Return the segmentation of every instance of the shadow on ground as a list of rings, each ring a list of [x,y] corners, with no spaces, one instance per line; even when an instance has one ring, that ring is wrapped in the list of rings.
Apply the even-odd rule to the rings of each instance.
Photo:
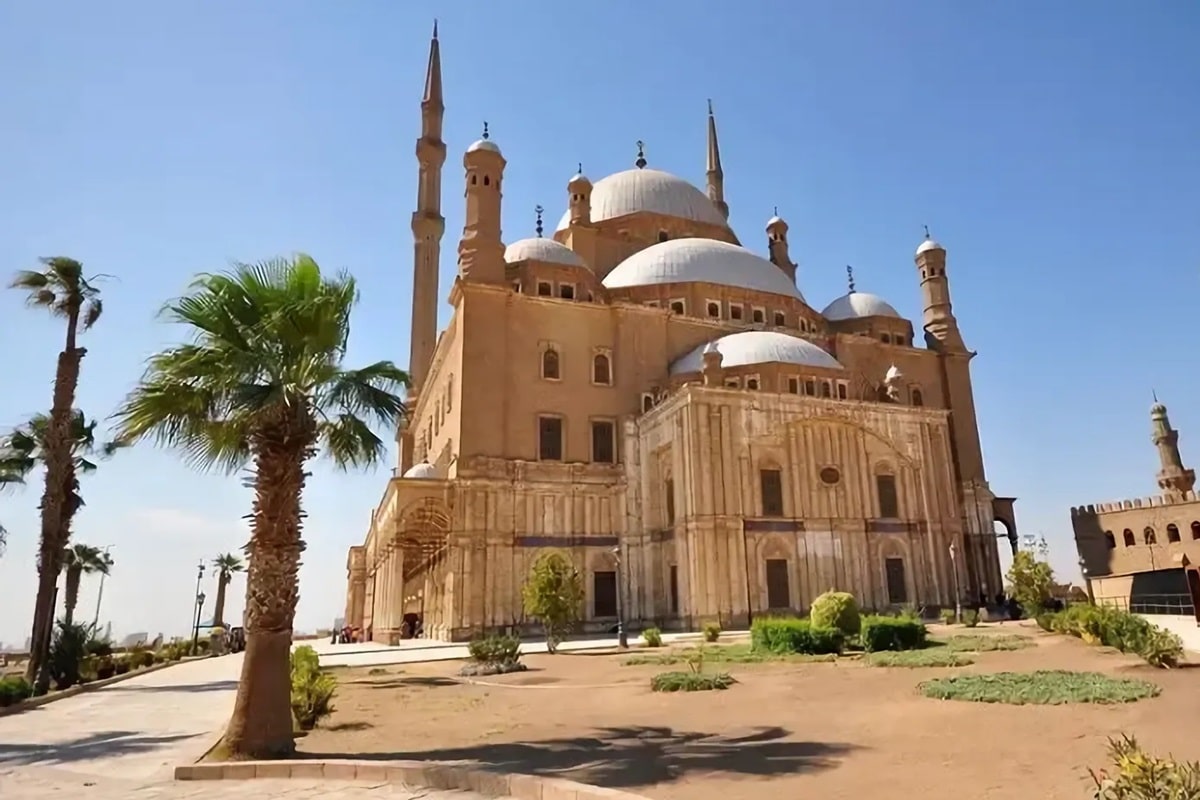
[[[195,738],[195,734],[148,736],[131,731],[106,731],[85,736],[78,739],[55,743],[19,744],[0,743],[0,767],[11,766],[49,765],[88,761],[148,752],[180,741]]]
[[[334,759],[474,761],[496,771],[557,776],[611,788],[629,788],[674,782],[690,774],[722,773],[747,776],[766,776],[817,771],[838,767],[842,757],[859,748],[850,744],[784,740],[791,732],[779,727],[759,728],[744,736],[678,731],[664,727],[599,728],[595,736],[516,743],[487,744],[469,747],[406,752],[326,754],[303,752],[301,758]]]
[[[401,677],[397,676],[396,678],[375,681],[369,680],[346,682],[350,684],[360,684],[373,689],[393,689],[407,687],[436,687],[459,686],[459,682],[446,677],[434,676],[423,676]]]
[[[104,692],[160,693],[180,692],[187,693],[195,693],[236,690],[238,686],[238,680],[230,680],[196,684],[177,684],[154,686],[139,685],[130,683],[119,683],[103,688]]]

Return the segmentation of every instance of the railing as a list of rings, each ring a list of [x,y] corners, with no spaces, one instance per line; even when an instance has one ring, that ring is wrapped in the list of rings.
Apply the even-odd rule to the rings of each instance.
[[[1156,615],[1154,614],[1191,616],[1195,613],[1193,603],[1190,595],[1186,593],[1178,594],[1141,594],[1133,598],[1097,598],[1097,605],[1116,608],[1137,614]]]

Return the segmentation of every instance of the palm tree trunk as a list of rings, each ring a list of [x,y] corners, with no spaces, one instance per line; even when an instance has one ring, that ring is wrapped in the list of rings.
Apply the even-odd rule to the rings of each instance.
[[[68,316],[66,346],[58,358],[52,404],[45,445],[45,488],[41,505],[41,536],[39,562],[39,586],[35,609],[30,658],[26,673],[27,679],[34,683],[39,694],[48,690],[50,681],[47,659],[54,614],[54,598],[65,540],[63,524],[63,517],[74,475],[69,437],[70,423],[82,358],[85,351],[76,347],[76,331],[79,310],[73,308]]]
[[[72,624],[75,609],[77,605],[81,580],[83,572],[82,565],[73,564],[66,570],[64,600],[64,620],[67,626]]]
[[[212,623],[214,627],[224,627],[223,616],[227,585],[230,579],[228,574],[222,570],[218,572],[218,586],[216,596]]]
[[[305,480],[304,462],[310,455],[307,437],[290,434],[286,427],[264,435],[254,444],[257,452],[252,537],[247,548],[246,647],[235,706],[223,742],[230,758],[273,759],[294,754],[293,721],[290,704],[290,656],[294,617],[298,594],[298,571],[304,546],[301,536],[301,498]]]

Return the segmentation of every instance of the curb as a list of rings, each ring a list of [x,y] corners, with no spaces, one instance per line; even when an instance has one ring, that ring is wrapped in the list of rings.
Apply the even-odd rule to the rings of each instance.
[[[173,777],[178,781],[270,779],[318,779],[402,784],[442,790],[467,790],[498,798],[514,798],[518,800],[648,800],[642,795],[560,779],[524,774],[513,774],[490,771],[459,762],[400,761],[330,761],[292,760],[280,761],[214,763],[176,766]]]
[[[174,662],[166,662],[130,671],[126,673],[73,686],[65,690],[51,692],[41,696],[28,698],[13,705],[0,708],[0,717],[22,712],[64,699],[104,688],[137,677],[155,672],[175,665],[203,659],[210,656],[200,656],[182,659]]]

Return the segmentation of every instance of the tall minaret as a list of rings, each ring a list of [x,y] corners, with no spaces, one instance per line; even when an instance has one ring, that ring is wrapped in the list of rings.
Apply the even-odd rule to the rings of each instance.
[[[1156,399],[1151,409],[1152,431],[1152,440],[1158,451],[1161,468],[1157,474],[1157,483],[1165,495],[1182,499],[1186,493],[1193,490],[1195,483],[1195,472],[1183,465],[1178,446],[1178,432],[1171,427],[1166,407]]]
[[[716,125],[711,100],[708,100],[707,162],[706,170],[707,188],[707,195],[727,221],[730,213],[724,198],[723,172],[721,164]]]
[[[956,319],[953,315],[948,277],[946,273],[946,251],[941,245],[930,237],[926,228],[926,238],[916,250],[915,260],[919,273],[924,308],[923,323],[927,345],[932,349],[941,352],[967,352]]]
[[[440,247],[445,222],[441,212],[441,174],[446,155],[446,146],[442,139],[444,111],[440,55],[437,26],[435,20],[430,48],[424,93],[421,103],[422,133],[416,144],[416,154],[419,164],[417,209],[412,216],[411,225],[414,237],[414,259],[409,370],[414,397],[419,392],[432,360],[437,338],[438,278]]]

